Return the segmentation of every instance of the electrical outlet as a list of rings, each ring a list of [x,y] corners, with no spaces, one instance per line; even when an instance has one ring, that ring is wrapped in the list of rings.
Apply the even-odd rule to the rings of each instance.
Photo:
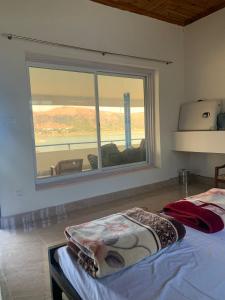
[[[17,189],[15,192],[17,197],[23,197],[24,194],[23,189]]]

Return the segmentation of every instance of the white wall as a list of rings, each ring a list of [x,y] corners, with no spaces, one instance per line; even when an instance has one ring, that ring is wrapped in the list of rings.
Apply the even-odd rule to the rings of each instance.
[[[0,0],[0,32],[10,32],[20,35],[85,47],[132,54],[137,55],[173,60],[173,64],[167,66],[162,64],[142,62],[128,59],[103,57],[70,50],[44,46],[16,40],[10,41],[0,36],[0,144],[1,148],[0,163],[0,196],[3,216],[6,216],[73,201],[101,194],[108,193],[168,179],[177,175],[177,168],[184,166],[183,155],[171,152],[172,143],[171,134],[176,129],[178,116],[179,106],[184,97],[183,78],[183,29],[178,26],[97,4],[87,0],[39,0],[21,1],[9,0]],[[32,142],[31,135],[28,80],[25,65],[25,56],[27,52],[43,55],[74,59],[75,58],[137,66],[159,70],[159,101],[162,164],[160,168],[136,172],[125,175],[108,177],[101,180],[94,180],[61,187],[37,191],[35,189]]]
[[[201,98],[216,99],[225,99],[225,9],[223,9],[185,27],[185,47],[185,96],[187,101],[193,101]],[[196,154],[194,153],[189,156],[190,169],[191,168],[201,175],[208,176],[214,176],[214,166],[225,163],[225,155],[219,154]]]

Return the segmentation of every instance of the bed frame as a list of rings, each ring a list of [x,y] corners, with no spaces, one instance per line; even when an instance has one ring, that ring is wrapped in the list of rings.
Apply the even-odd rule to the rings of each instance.
[[[70,300],[82,300],[82,299],[66,277],[65,276],[56,260],[55,261],[54,255],[57,249],[63,246],[66,246],[66,243],[62,243],[64,244],[59,244],[55,246],[51,247],[48,248],[48,255],[49,265],[50,277],[51,287],[52,299],[55,300],[62,300],[62,294],[64,293],[67,297]]]

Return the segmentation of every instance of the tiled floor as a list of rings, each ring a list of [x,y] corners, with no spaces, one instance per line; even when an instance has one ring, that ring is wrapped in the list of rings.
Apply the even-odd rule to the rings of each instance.
[[[51,300],[49,277],[47,254],[47,249],[50,245],[59,243],[65,240],[63,232],[66,226],[79,223],[104,216],[108,214],[136,206],[143,207],[147,207],[152,211],[158,211],[168,202],[182,198],[184,194],[182,187],[174,184],[151,192],[143,193],[137,196],[118,200],[102,205],[91,207],[86,210],[81,209],[66,216],[62,216],[60,223],[51,225],[46,222],[46,227],[33,229],[26,227],[26,233],[23,229],[13,230],[0,230],[0,290],[3,300]],[[201,184],[195,184],[190,187],[189,191],[190,195],[198,193],[209,189],[209,186]]]

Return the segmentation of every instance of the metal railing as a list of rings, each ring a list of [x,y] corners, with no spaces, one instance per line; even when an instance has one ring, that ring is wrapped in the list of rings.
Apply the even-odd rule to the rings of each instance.
[[[59,146],[59,147],[63,146],[67,146],[67,149],[65,150],[74,150],[70,147],[73,145],[79,145],[92,144],[96,144],[97,146],[97,141],[86,141],[88,142],[83,142],[63,143],[49,144],[39,145],[35,145],[35,148],[40,149],[38,148],[50,147],[55,147]],[[118,139],[116,140],[104,140],[100,142],[103,144],[108,143],[121,142],[125,142],[125,140],[123,139]],[[140,141],[143,139],[139,138],[135,138],[137,139],[132,139],[132,141]]]

